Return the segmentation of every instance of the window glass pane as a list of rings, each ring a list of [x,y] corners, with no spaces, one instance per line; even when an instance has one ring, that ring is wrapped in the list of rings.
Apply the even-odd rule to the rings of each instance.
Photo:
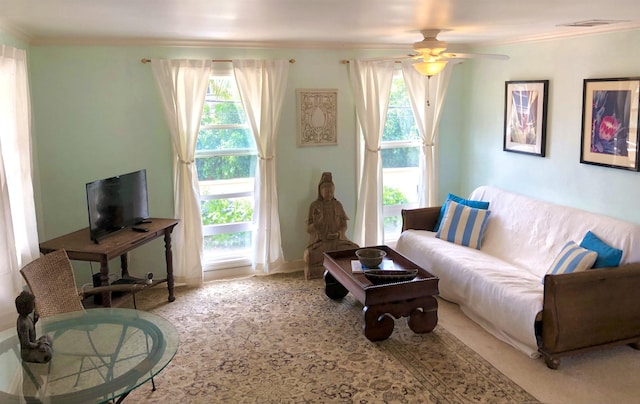
[[[397,71],[394,75],[390,96],[390,100],[383,134],[382,141],[405,140],[419,140],[419,136],[412,111],[408,94],[401,71]]]
[[[214,235],[204,237],[204,247],[205,253],[210,252],[214,250],[218,251],[222,250],[225,256],[246,254],[248,249],[251,247],[251,241],[252,237],[251,232],[245,232]],[[235,252],[238,254],[233,254]]]
[[[399,147],[397,148],[390,148],[381,150],[382,165],[384,170],[386,168],[411,167],[418,167],[419,163],[419,147]]]
[[[420,140],[410,103],[408,94],[401,71],[399,69],[394,75],[390,97],[390,101],[382,141],[382,147],[381,154],[383,170],[383,198],[382,203],[384,207],[384,242],[395,240],[400,234],[402,223],[400,212],[401,208],[417,207],[418,200],[419,168],[419,159],[420,151],[419,147],[414,145],[408,146],[406,142],[416,142]],[[405,142],[400,146],[399,142]]]
[[[384,236],[385,240],[392,240],[397,239],[400,235],[402,227],[402,219],[400,215],[390,216],[384,217]]]
[[[231,100],[209,100],[207,95],[203,109],[203,112],[201,120],[201,125],[222,124],[246,124],[245,116],[240,102]]]
[[[243,197],[241,198],[229,198],[205,200],[201,201],[201,208],[203,225],[230,224],[230,223],[251,222],[253,213],[253,197]]]
[[[400,168],[383,170],[383,206],[403,205],[410,203],[418,203],[418,197],[419,171],[416,166],[415,168]]]
[[[257,159],[256,145],[241,104],[235,78],[231,76],[215,76],[210,79],[203,109],[196,147],[196,164],[201,199],[200,203],[204,236],[205,269],[212,264],[209,268],[223,268],[238,260],[250,259],[252,235],[250,230],[254,211],[254,181]]]
[[[196,146],[196,150],[221,150],[244,149],[255,149],[255,142],[251,131],[248,127],[232,128],[222,128],[202,127],[199,131],[198,138]]]
[[[201,125],[211,124],[246,124],[246,117],[242,108],[241,101],[237,86],[234,78],[230,76],[218,76],[210,79],[205,98],[205,107],[203,111]]]
[[[196,159],[196,167],[199,181],[224,180],[238,178],[254,178],[257,158],[257,155],[233,155],[231,156],[218,156]]]

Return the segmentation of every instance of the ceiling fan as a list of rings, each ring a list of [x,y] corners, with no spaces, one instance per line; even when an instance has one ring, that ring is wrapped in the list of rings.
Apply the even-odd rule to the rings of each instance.
[[[437,35],[440,33],[441,29],[424,29],[420,31],[423,36],[423,40],[413,43],[413,50],[418,53],[408,55],[411,59],[423,60],[412,65],[418,72],[426,76],[430,77],[439,73],[443,70],[449,60],[465,59],[472,58],[489,58],[503,60],[509,59],[507,55],[491,54],[459,53],[457,52],[445,52],[448,46],[447,42],[437,39]]]

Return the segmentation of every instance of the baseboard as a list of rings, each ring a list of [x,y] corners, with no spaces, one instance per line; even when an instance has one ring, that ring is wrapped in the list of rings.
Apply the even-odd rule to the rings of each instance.
[[[251,266],[243,266],[228,268],[221,268],[213,270],[204,271],[204,280],[205,282],[238,278],[242,278],[254,276],[270,275],[276,273],[288,273],[300,271],[303,271],[305,264],[303,260],[292,261],[284,263],[278,266],[278,268],[272,271],[267,274],[263,273],[256,273]]]

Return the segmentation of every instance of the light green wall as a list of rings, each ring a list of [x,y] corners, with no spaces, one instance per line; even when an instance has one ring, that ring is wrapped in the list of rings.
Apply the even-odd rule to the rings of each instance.
[[[148,170],[151,214],[157,216],[173,216],[171,146],[167,127],[149,65],[140,63],[140,58],[294,58],[297,62],[291,66],[277,145],[279,201],[284,252],[286,261],[300,260],[307,241],[304,223],[307,208],[316,195],[316,186],[322,171],[333,171],[337,195],[354,223],[356,202],[356,120],[348,78],[348,68],[339,60],[381,55],[382,51],[149,47],[29,46],[28,51],[32,97],[32,115],[36,173],[41,178],[36,190],[40,239],[44,240],[87,226],[84,184],[92,180],[143,168]],[[440,201],[449,192],[465,195],[478,185],[491,184],[556,202],[602,212],[640,222],[640,215],[633,203],[639,196],[640,173],[579,164],[579,153],[583,78],[638,76],[639,54],[618,49],[635,49],[640,41],[640,33],[638,31],[481,49],[486,52],[505,53],[512,57],[508,62],[474,59],[454,67],[440,128],[439,177]],[[550,79],[546,158],[503,152],[504,81],[526,79]],[[339,93],[338,146],[296,147],[295,92],[296,88],[337,88]],[[151,268],[163,268],[162,244],[153,243],[132,254],[131,266],[145,272]],[[79,283],[87,281],[89,272],[79,269]]]
[[[466,107],[465,119],[467,123],[463,134],[464,154],[461,182],[463,193],[467,194],[478,185],[489,184],[558,203],[577,207],[640,223],[640,212],[637,208],[640,197],[640,173],[579,163],[582,115],[583,79],[591,78],[640,77],[640,54],[634,50],[640,45],[640,31],[631,31],[490,48],[481,50],[490,53],[504,53],[510,55],[510,60],[505,62],[475,59],[470,69],[465,97]],[[504,99],[505,80],[550,80],[548,109],[546,158],[503,152]]]
[[[333,172],[337,198],[342,202],[353,225],[356,205],[356,118],[348,77],[348,66],[339,62],[344,59],[381,55],[383,51],[355,51],[280,49],[231,49],[135,47],[32,46],[30,58],[33,120],[33,134],[38,147],[36,158],[42,183],[37,193],[42,202],[42,209],[38,219],[41,224],[40,240],[45,240],[87,226],[87,217],[84,184],[93,180],[143,168],[147,169],[151,216],[173,216],[171,143],[150,65],[140,63],[141,58],[276,58],[295,59],[296,63],[291,65],[277,143],[279,204],[284,254],[287,261],[301,260],[308,238],[304,224],[308,207],[317,195],[317,184],[323,171]],[[338,146],[300,147],[296,146],[296,88],[338,88]],[[162,243],[156,243],[131,254],[132,269],[140,261],[145,268],[163,267]],[[78,277],[82,277],[82,270],[77,270]]]
[[[0,26],[0,45],[6,45],[17,48],[22,49],[28,49],[28,43],[8,33],[2,31],[2,29]]]

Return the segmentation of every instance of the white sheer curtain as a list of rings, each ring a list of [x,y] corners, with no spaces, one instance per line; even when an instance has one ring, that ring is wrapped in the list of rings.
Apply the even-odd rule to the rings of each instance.
[[[403,62],[402,66],[403,74],[417,126],[422,142],[419,165],[421,172],[419,183],[419,206],[435,206],[438,202],[438,191],[437,148],[438,128],[442,110],[452,70],[452,63],[448,63],[444,70],[439,74],[429,78],[418,73],[413,66],[413,62]]]
[[[211,60],[172,60],[154,59],[151,64],[154,76],[160,92],[165,113],[170,130],[175,157],[174,162],[174,200],[175,216],[182,221],[174,230],[172,239],[175,241],[173,245],[176,280],[192,286],[200,286],[203,282],[202,260],[203,252],[203,238],[198,179],[195,162],[195,150],[205,97],[211,70]]]
[[[350,60],[349,65],[351,86],[355,101],[358,119],[363,132],[364,144],[364,155],[360,179],[353,241],[362,246],[379,245],[383,240],[383,216],[381,199],[382,193],[382,166],[380,145],[385,123],[394,69],[394,61],[368,61]]]
[[[0,45],[0,326],[4,328],[15,323],[16,315],[14,299],[20,293],[23,283],[18,269],[39,256],[37,227],[33,192],[30,127],[30,106],[26,54],[24,50]]]
[[[258,169],[256,175],[254,194],[254,220],[253,245],[253,265],[256,271],[267,273],[283,263],[280,223],[278,209],[278,199],[276,175],[276,142],[280,117],[286,89],[289,67],[289,60],[233,60],[234,73],[244,109],[253,132],[258,151]]]

